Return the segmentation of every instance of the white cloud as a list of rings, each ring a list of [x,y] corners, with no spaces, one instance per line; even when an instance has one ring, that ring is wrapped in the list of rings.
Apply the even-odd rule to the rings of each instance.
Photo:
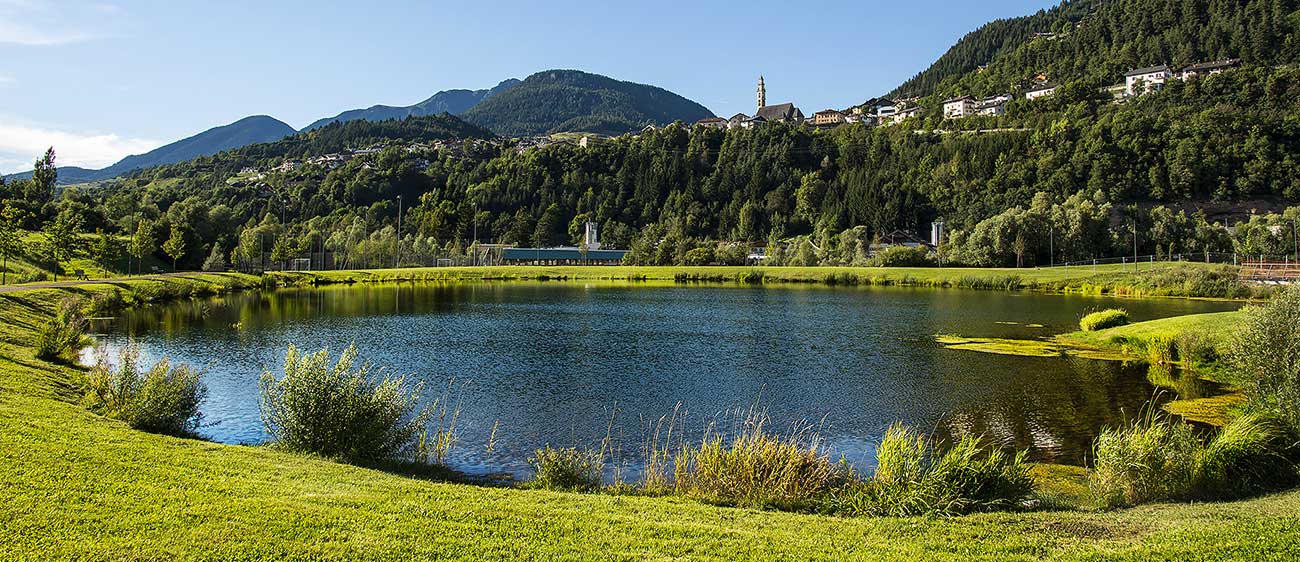
[[[57,156],[57,164],[95,168],[100,168],[113,164],[125,156],[144,153],[161,145],[160,141],[137,138],[125,138],[113,133],[60,131],[42,127],[4,123],[0,125],[0,165],[8,172],[20,171],[26,168],[50,146],[54,146]]]
[[[69,6],[56,7],[50,4],[32,2],[24,0],[0,0],[0,44],[13,44],[27,46],[52,46],[85,41],[97,38],[95,34],[85,31],[86,27],[74,23],[69,20],[81,20],[80,24],[90,24],[86,17],[79,15],[85,13],[84,8]],[[114,13],[96,5],[93,9],[105,16]],[[116,6],[104,5],[115,10]]]

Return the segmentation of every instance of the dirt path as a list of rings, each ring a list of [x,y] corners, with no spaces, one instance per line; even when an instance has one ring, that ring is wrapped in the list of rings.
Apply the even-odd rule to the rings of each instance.
[[[135,280],[141,280],[162,279],[195,275],[195,273],[179,272],[175,273],[157,274],[123,277],[86,280],[73,280],[53,282],[35,283],[19,285],[0,286],[0,294],[31,290],[72,287],[83,285],[102,284]]]

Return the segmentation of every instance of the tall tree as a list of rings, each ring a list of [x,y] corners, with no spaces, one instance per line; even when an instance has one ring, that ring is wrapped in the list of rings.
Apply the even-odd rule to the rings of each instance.
[[[63,209],[45,228],[45,234],[49,245],[50,257],[53,262],[53,275],[56,282],[63,262],[78,255],[84,246],[80,235],[84,222],[83,216],[72,207]]]
[[[33,203],[39,206],[49,201],[52,197],[57,181],[58,174],[55,162],[56,157],[54,147],[49,147],[42,157],[37,160],[34,165],[32,178],[30,183],[32,190],[29,196],[33,198]]]
[[[136,228],[129,243],[128,250],[131,255],[137,259],[137,271],[142,273],[143,259],[154,251],[156,247],[156,241],[153,235],[153,228],[151,223],[145,219],[140,219],[136,224]]]
[[[108,268],[107,264],[118,259],[121,253],[121,249],[116,239],[102,229],[96,229],[97,237],[91,248],[92,254],[101,269],[108,275]]]
[[[14,206],[8,204],[0,214],[0,258],[4,259],[0,269],[0,285],[7,284],[7,262],[10,257],[18,255],[23,251],[23,244],[20,226],[22,222],[22,211]]]
[[[175,271],[178,260],[185,255],[187,246],[185,238],[184,227],[175,223],[171,223],[170,235],[163,245],[163,250],[173,261],[173,265],[172,270]]]

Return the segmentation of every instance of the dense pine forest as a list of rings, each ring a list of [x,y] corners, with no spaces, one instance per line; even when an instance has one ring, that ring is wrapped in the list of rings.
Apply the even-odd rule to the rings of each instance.
[[[87,232],[119,233],[174,258],[180,267],[240,265],[328,250],[349,266],[391,263],[398,252],[413,263],[463,254],[473,242],[547,246],[573,243],[585,221],[596,221],[608,246],[632,249],[628,262],[651,264],[737,261],[727,242],[770,242],[776,263],[881,263],[871,245],[901,230],[923,237],[932,221],[944,220],[949,234],[938,256],[904,255],[906,262],[990,266],[1039,265],[1138,253],[1161,255],[1214,252],[1283,255],[1294,251],[1300,196],[1300,70],[1294,66],[1300,13],[1291,1],[1128,0],[1069,3],[1030,17],[993,23],[963,40],[929,70],[901,87],[900,92],[921,94],[928,113],[898,126],[845,125],[831,130],[776,124],[752,130],[722,130],[679,124],[579,147],[571,142],[527,148],[449,115],[335,124],[279,141],[142,171],[100,187],[54,190],[49,170],[0,189],[16,225],[34,230],[58,223]],[[1125,68],[1157,61],[1185,62],[1240,56],[1243,68],[1168,84],[1164,91],[1118,102],[1099,88],[1120,79]],[[1001,92],[1041,71],[1063,82],[1052,98],[1011,101],[1006,115],[946,121],[936,105],[952,92]],[[365,147],[378,147],[341,164],[311,163],[310,158]],[[1053,39],[1031,37],[1045,27],[1058,35]],[[969,68],[987,57],[992,63],[983,72]],[[400,247],[397,234],[399,199],[402,225]]]

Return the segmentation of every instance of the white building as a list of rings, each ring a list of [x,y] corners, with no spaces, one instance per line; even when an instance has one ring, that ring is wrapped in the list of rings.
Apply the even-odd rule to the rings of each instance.
[[[1134,69],[1125,74],[1126,85],[1126,92],[1130,95],[1141,95],[1162,89],[1165,83],[1174,76],[1167,64],[1163,65]]]
[[[976,114],[994,116],[1006,114],[1006,104],[1013,97],[1009,94],[1001,94],[982,99],[974,107]]]
[[[1057,89],[1057,86],[1044,84],[1033,87],[1025,92],[1025,98],[1028,100],[1033,100],[1054,95]]]
[[[1180,80],[1187,80],[1198,76],[1218,74],[1237,67],[1241,64],[1241,59],[1227,59],[1224,60],[1193,64],[1186,67],[1179,71],[1177,75]]]
[[[897,109],[895,113],[889,118],[888,123],[891,124],[898,124],[913,116],[920,116],[923,112],[923,108],[918,106],[901,109]],[[882,118],[882,123],[886,122]]]
[[[974,109],[976,101],[974,97],[967,95],[948,100],[944,102],[944,117],[950,119],[959,119],[974,114]]]

